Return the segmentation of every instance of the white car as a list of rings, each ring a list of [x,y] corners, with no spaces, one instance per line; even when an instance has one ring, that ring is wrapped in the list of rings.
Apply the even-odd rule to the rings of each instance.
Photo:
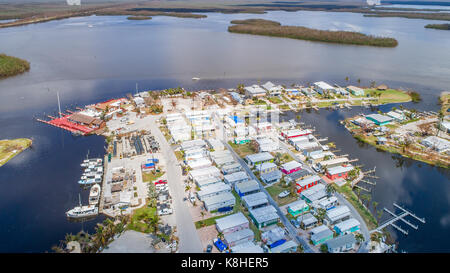
[[[173,213],[173,210],[170,208],[166,208],[158,211],[158,215],[168,215]]]
[[[286,190],[282,192],[278,195],[279,198],[283,198],[288,196],[290,193],[290,191],[288,190]]]

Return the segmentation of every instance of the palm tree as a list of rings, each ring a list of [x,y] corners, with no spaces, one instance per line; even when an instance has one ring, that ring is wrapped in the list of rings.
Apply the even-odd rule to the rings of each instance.
[[[379,210],[378,212],[377,210],[377,216],[376,214],[377,220],[378,225],[380,221],[383,214],[383,210]]]
[[[358,84],[359,87],[361,82],[361,81],[362,80],[358,78],[357,80]]]
[[[333,184],[328,184],[326,187],[326,191],[328,195],[330,195],[334,194],[336,190],[332,185]]]
[[[377,211],[377,207],[379,203],[375,201],[373,201],[372,204],[373,208],[375,212]]]
[[[324,218],[325,218],[326,212],[326,210],[322,208],[319,208],[317,211],[316,216],[317,220],[321,223],[322,223]]]
[[[360,197],[361,191],[359,188],[355,188],[356,196],[357,194],[358,201],[361,201]]]
[[[360,233],[356,233],[355,236],[356,241],[357,239],[358,244],[362,244],[360,243],[364,241],[364,236]]]
[[[222,232],[218,232],[217,237],[222,240],[224,235]]]
[[[349,77],[347,75],[345,78],[345,81],[349,82],[347,81],[349,81]]]

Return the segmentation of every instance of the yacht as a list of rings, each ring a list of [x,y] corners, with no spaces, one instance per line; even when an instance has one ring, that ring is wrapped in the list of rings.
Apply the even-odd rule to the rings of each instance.
[[[99,201],[101,188],[100,185],[96,184],[91,187],[89,197],[89,205],[97,205]]]
[[[97,207],[93,205],[83,206],[81,204],[81,198],[79,194],[79,206],[77,206],[74,208],[66,212],[66,216],[69,218],[82,218],[92,216],[94,216],[98,214],[98,209]]]

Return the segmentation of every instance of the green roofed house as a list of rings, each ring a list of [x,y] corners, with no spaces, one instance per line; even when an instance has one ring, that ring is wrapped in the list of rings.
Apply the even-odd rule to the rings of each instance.
[[[352,85],[346,87],[347,91],[352,92],[350,93],[356,96],[363,96],[364,94],[364,90],[361,88],[354,86],[350,86]]]
[[[366,118],[367,119],[374,122],[376,125],[380,125],[379,126],[388,124],[394,120],[392,119],[394,118],[379,114],[370,114],[365,116]]]
[[[304,200],[298,200],[297,201],[290,203],[287,207],[287,211],[294,217],[298,217],[296,216],[300,215],[309,210],[309,207]]]
[[[315,246],[316,246],[325,242],[333,238],[333,232],[329,229],[328,228],[316,233],[312,234],[311,236],[311,240]]]
[[[251,209],[249,210],[250,216],[254,223],[257,227],[258,228],[266,227],[267,226],[278,223],[279,219],[279,217],[276,210],[272,205],[267,205],[269,206],[262,207],[255,209]]]

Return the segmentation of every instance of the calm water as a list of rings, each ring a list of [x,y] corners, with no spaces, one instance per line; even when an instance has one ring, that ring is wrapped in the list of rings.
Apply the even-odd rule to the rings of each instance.
[[[413,107],[424,110],[435,109],[439,93],[450,86],[450,35],[445,32],[422,28],[430,21],[395,18],[365,18],[361,14],[313,12],[272,12],[262,15],[237,15],[207,14],[208,18],[198,20],[164,17],[156,17],[148,21],[128,21],[125,16],[76,18],[0,30],[0,52],[27,59],[31,62],[31,72],[0,81],[0,138],[33,137],[34,147],[18,156],[0,169],[0,252],[46,252],[67,233],[93,229],[96,220],[82,224],[68,222],[64,215],[65,211],[77,204],[80,191],[86,202],[87,191],[80,189],[76,182],[81,174],[79,164],[89,151],[91,156],[103,155],[105,142],[101,137],[73,137],[67,133],[34,121],[33,117],[53,116],[57,110],[56,91],[60,92],[62,108],[69,108],[121,96],[133,91],[137,82],[140,89],[157,89],[180,86],[190,89],[215,88],[233,88],[239,83],[248,84],[268,80],[286,84],[311,82],[321,80],[344,85],[346,76],[354,85],[359,77],[366,86],[373,80],[393,86],[417,90],[425,100]],[[328,136],[346,153],[358,158],[368,169],[377,166],[377,174],[381,177],[374,192],[374,200],[389,208],[396,202],[427,218],[427,223],[406,237],[399,235],[401,248],[411,252],[438,251],[449,251],[450,199],[449,173],[424,164],[407,161],[399,168],[392,156],[369,147],[359,147],[355,141],[336,121],[364,110],[356,109],[351,111],[321,112],[302,115],[305,122],[314,124],[321,135]],[[264,18],[290,25],[301,25],[314,28],[358,31],[375,35],[395,37],[399,42],[398,48],[380,48],[338,45],[227,33],[230,19]],[[191,77],[201,77],[200,81],[192,83]]]

